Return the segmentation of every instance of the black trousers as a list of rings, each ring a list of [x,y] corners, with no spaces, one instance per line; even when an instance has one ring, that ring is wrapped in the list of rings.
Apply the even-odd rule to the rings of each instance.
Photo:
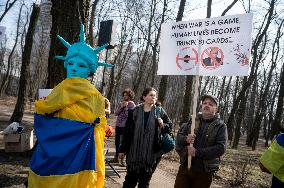
[[[274,176],[273,175],[271,188],[283,188],[284,186],[284,182],[282,182],[277,178]]]
[[[124,130],[125,132],[125,127],[120,127],[116,126],[115,133],[115,142],[116,152],[115,157],[118,157],[119,149],[120,146],[123,138]]]
[[[157,158],[155,163],[152,168],[152,170],[151,172],[147,172],[143,169],[141,169],[140,168],[139,173],[135,171],[127,171],[127,172],[124,183],[123,184],[123,188],[135,188],[138,182],[138,188],[148,188],[149,186],[150,181],[155,170],[161,159],[161,155],[159,158]]]
[[[188,168],[182,165],[180,165],[179,169],[175,182],[174,188],[209,188],[212,182],[212,179],[213,175],[209,173],[203,172],[197,172],[190,170],[188,170]]]
[[[144,171],[146,170],[140,169],[139,173],[135,171],[127,171],[127,172],[124,183],[123,184],[123,188],[135,188],[138,182],[138,188],[148,188],[149,186],[150,180],[151,178],[153,173],[152,172],[148,172]]]

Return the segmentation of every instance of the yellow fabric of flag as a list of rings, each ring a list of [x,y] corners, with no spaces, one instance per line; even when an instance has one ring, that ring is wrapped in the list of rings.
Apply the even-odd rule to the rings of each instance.
[[[80,78],[67,78],[55,87],[51,93],[47,96],[45,100],[38,100],[35,104],[35,112],[38,114],[51,114],[55,117],[89,123],[95,122],[96,118],[100,118],[100,123],[96,125],[94,129],[96,152],[96,171],[88,170],[83,171],[73,174],[49,176],[39,176],[30,170],[29,179],[29,187],[63,187],[94,187],[101,188],[104,186],[105,172],[104,145],[106,120],[105,115],[105,102],[104,98],[101,94],[88,80]]]

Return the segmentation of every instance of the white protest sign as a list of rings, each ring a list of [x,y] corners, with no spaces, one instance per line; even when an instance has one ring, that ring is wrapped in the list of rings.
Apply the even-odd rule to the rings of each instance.
[[[39,99],[43,99],[43,100],[51,93],[52,89],[39,89]]]
[[[3,39],[4,40],[5,33],[6,29],[6,27],[2,26],[0,26],[0,43]]]
[[[167,23],[162,25],[159,60],[157,75],[197,75],[220,76],[232,76],[236,75],[241,76],[247,76],[249,72],[249,62],[251,47],[252,18],[252,14],[244,14],[240,15],[224,16],[220,17],[196,20]]]

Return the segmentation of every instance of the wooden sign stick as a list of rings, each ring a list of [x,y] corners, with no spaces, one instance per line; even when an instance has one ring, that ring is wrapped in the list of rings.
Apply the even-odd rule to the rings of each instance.
[[[194,76],[193,80],[194,86],[194,93],[193,100],[192,117],[191,130],[191,134],[194,134],[195,124],[196,117],[197,115],[196,110],[198,101],[197,101],[198,99],[199,91],[198,91],[200,83],[199,76]],[[188,155],[188,169],[192,168],[191,167],[191,164],[192,156]],[[193,144],[190,144],[190,147],[193,147]]]

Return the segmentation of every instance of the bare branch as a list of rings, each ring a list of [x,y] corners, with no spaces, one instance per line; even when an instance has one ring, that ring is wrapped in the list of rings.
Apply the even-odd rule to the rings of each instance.
[[[223,16],[236,4],[238,0],[233,0],[233,2],[225,9],[221,15],[222,16]]]
[[[10,0],[7,0],[5,7],[5,9],[1,16],[0,17],[0,24],[2,20],[7,13],[12,7],[16,2],[18,0],[14,0],[14,1],[9,3]]]

